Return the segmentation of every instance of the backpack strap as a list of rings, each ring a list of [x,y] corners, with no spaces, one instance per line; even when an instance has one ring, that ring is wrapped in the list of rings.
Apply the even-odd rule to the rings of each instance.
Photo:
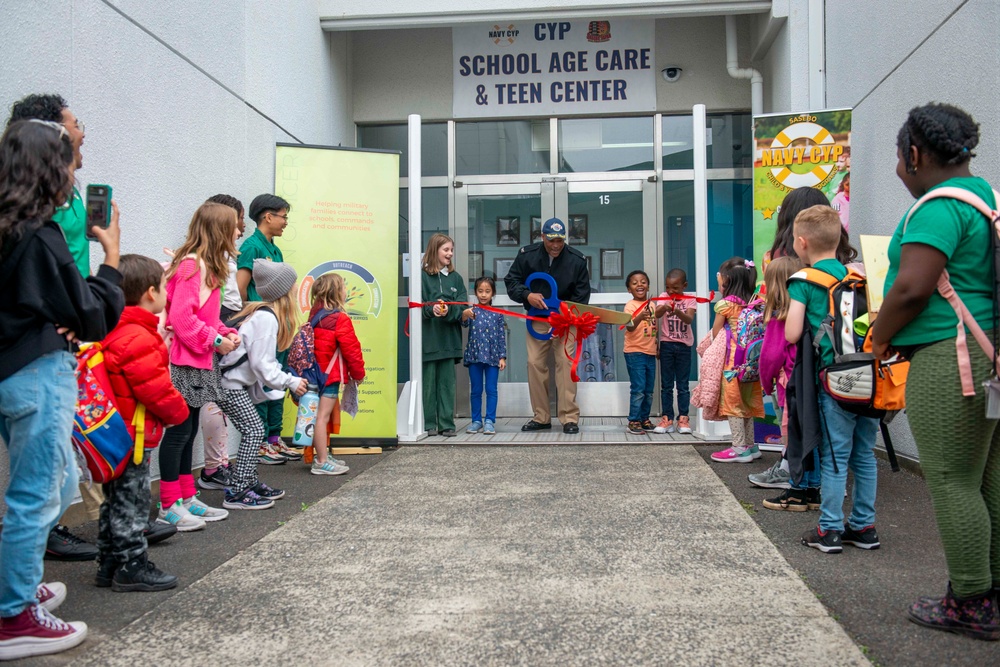
[[[939,278],[936,288],[940,295],[947,300],[953,309],[958,320],[957,325],[956,345],[959,373],[961,380],[963,396],[970,397],[975,395],[975,391],[965,329],[967,327],[985,354],[994,361],[994,373],[1000,373],[996,350],[950,283],[948,271],[944,270]],[[982,198],[967,190],[955,187],[943,187],[932,190],[924,195],[911,207],[904,220],[903,234],[914,213],[927,201],[938,198],[948,198],[957,200],[968,204],[985,216],[991,225],[990,233],[995,245],[995,235],[1000,233],[1000,211],[991,208]],[[995,203],[1000,207],[1000,193],[993,189]]]

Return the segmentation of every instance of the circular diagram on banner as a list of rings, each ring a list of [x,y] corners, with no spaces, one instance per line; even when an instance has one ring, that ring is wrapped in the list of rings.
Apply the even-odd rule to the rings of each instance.
[[[310,293],[314,282],[321,276],[333,272],[344,278],[347,295],[346,302],[346,312],[353,319],[377,318],[381,310],[383,301],[381,289],[374,275],[362,265],[351,261],[335,260],[322,263],[311,269],[301,282],[298,293],[299,306],[307,313],[310,308]]]
[[[777,134],[771,145],[772,149],[788,148],[794,141],[804,139],[818,145],[833,144],[834,139],[830,132],[816,123],[811,122],[793,123]],[[790,189],[795,189],[801,187],[815,187],[824,182],[834,168],[833,164],[814,165],[810,170],[803,173],[794,172],[787,166],[775,167],[771,169],[771,173],[778,182]]]

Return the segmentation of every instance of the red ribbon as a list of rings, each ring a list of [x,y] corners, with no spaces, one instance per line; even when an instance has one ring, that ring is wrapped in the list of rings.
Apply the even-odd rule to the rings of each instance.
[[[577,370],[581,355],[584,340],[595,332],[599,321],[595,315],[588,312],[580,313],[577,308],[568,306],[565,302],[561,302],[559,312],[550,314],[548,320],[552,329],[552,335],[564,341],[564,354],[572,361],[571,370],[571,378],[573,382],[580,382]],[[572,357],[566,349],[571,326],[576,328],[576,349]]]

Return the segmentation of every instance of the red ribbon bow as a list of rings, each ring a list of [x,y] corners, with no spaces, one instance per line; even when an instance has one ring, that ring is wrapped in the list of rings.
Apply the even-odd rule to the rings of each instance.
[[[564,353],[572,361],[571,370],[571,378],[573,382],[580,382],[577,370],[581,355],[584,340],[595,332],[599,321],[595,315],[588,312],[580,313],[575,307],[571,307],[562,301],[559,312],[550,314],[549,319],[553,337],[561,338],[564,342]],[[576,327],[576,352],[571,356],[565,348],[571,327]]]

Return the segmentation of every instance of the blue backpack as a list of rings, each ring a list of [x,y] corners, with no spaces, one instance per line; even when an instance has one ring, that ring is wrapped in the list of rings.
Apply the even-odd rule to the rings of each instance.
[[[316,315],[303,325],[297,333],[290,347],[287,364],[298,376],[306,380],[308,384],[321,388],[326,387],[329,368],[325,372],[320,367],[315,354],[315,329],[323,318],[336,312],[331,310],[321,309]]]

